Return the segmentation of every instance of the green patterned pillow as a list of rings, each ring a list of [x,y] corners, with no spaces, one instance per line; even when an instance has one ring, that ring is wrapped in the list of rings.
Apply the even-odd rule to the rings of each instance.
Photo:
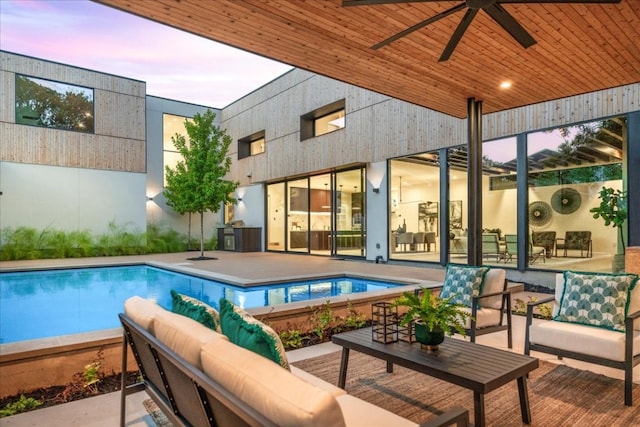
[[[474,267],[451,264],[447,266],[445,278],[440,296],[442,298],[447,298],[452,297],[451,302],[456,304],[460,304],[470,308],[472,304],[472,296],[476,296],[481,293],[484,282],[485,275],[489,271],[489,267]]]
[[[629,295],[638,280],[638,276],[633,274],[580,273],[565,270],[563,294],[561,298],[559,311],[553,320],[589,325],[624,332],[625,328],[625,323],[629,302]]]
[[[286,369],[290,370],[284,347],[278,335],[272,328],[256,319],[253,316],[224,298],[220,299],[220,321],[223,334],[227,336],[232,343],[245,348],[263,356],[277,363]]]
[[[219,317],[219,313],[213,308],[199,300],[177,292],[175,290],[171,290],[172,302],[172,312],[186,316],[218,332],[221,332]]]

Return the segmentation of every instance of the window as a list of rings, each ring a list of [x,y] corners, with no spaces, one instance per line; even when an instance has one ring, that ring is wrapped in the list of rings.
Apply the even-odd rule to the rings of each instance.
[[[238,140],[238,160],[251,156],[253,156],[264,153],[266,149],[265,142],[265,132],[264,130],[253,134],[249,136]]]
[[[190,119],[186,117],[167,114],[163,114],[163,166],[164,186],[166,186],[166,167],[168,166],[174,170],[178,162],[182,160],[182,155],[177,150],[172,139],[177,134],[184,135],[188,143],[189,141],[186,130],[184,125],[185,121]]]
[[[16,123],[50,128],[92,133],[94,132],[94,96],[93,89],[48,80],[20,75],[16,75],[16,107],[15,111]]]
[[[338,101],[301,116],[301,140],[303,140],[322,135],[341,129],[345,127],[345,99]]]

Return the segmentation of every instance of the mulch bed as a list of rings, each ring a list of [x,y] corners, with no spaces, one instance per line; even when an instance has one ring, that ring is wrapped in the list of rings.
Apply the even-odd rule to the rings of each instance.
[[[30,397],[41,401],[42,405],[34,409],[39,409],[103,394],[119,391],[121,387],[121,373],[102,376],[99,382],[86,388],[83,383],[75,380],[65,385],[60,385],[37,389],[31,392],[18,394],[0,399],[0,408],[4,408],[7,404],[15,402],[19,400],[21,394],[28,398]],[[139,376],[137,372],[127,374],[127,384],[135,384]]]

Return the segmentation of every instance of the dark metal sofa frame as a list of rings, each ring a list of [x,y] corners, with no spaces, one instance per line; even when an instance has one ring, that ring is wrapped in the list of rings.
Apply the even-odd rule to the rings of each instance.
[[[624,395],[625,405],[629,406],[633,406],[632,386],[633,388],[633,368],[640,363],[640,354],[633,356],[634,319],[640,318],[640,310],[634,313],[628,314],[625,320],[625,361],[617,361],[604,358],[533,343],[530,342],[529,332],[529,328],[533,320],[533,310],[535,306],[546,303],[553,302],[556,296],[552,296],[528,303],[527,310],[524,354],[529,355],[531,350],[556,355],[560,360],[563,357],[623,370],[625,374],[624,385]]]
[[[465,330],[469,336],[471,342],[475,342],[477,336],[507,330],[508,344],[508,348],[513,348],[512,327],[511,298],[511,292],[508,288],[508,282],[505,278],[504,286],[502,291],[489,294],[485,294],[477,296],[472,296],[471,327]],[[482,299],[502,295],[502,302],[500,310],[500,319],[498,324],[484,327],[477,327],[476,322],[478,308],[481,307]],[[505,313],[507,322],[503,324]]]
[[[277,427],[274,423],[235,396],[213,379],[191,365],[124,314],[118,314],[124,331],[122,363],[122,372],[120,416],[120,427],[126,426],[126,396],[145,390],[174,426],[188,427],[269,426]],[[421,427],[441,427],[450,426],[465,427],[469,425],[469,415],[467,409],[456,407],[419,426]],[[141,382],[131,385],[126,384],[126,374],[128,367],[128,346],[130,346],[142,378]]]

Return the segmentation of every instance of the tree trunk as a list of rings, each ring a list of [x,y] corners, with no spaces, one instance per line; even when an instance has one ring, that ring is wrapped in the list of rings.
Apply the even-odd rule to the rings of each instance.
[[[204,257],[204,220],[203,222],[204,214],[204,210],[199,213],[201,214],[200,223],[200,232],[201,230],[200,237],[200,245],[201,257]]]
[[[188,214],[188,234],[187,251],[191,250],[191,229],[192,221],[191,223],[192,217],[192,215],[190,211]]]

